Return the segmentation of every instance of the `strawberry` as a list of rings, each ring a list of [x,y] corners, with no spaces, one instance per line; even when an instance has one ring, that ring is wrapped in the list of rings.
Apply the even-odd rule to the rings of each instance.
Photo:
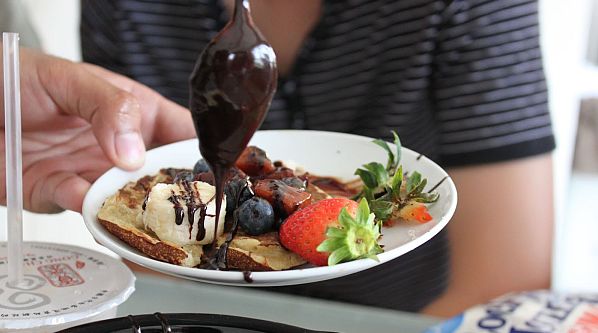
[[[398,217],[404,220],[409,221],[416,221],[422,223],[428,222],[432,220],[432,216],[429,213],[425,204],[418,202],[410,202],[399,210]]]
[[[281,180],[270,179],[256,181],[253,189],[256,195],[267,200],[277,210],[278,214],[283,213],[284,216],[288,216],[298,209],[309,206],[311,199],[311,195],[309,192],[292,187],[288,185]]]
[[[257,147],[253,146],[248,146],[241,154],[236,163],[236,167],[243,171],[250,176],[258,176],[268,174],[274,171],[275,169],[273,162],[268,158],[265,152],[261,149]]]
[[[367,201],[363,199],[358,205],[355,201],[344,198],[332,198],[319,201],[295,212],[289,216],[280,228],[279,233],[281,244],[311,263],[318,266],[333,265],[340,262],[364,258],[372,258],[377,260],[376,254],[381,253],[382,249],[377,242],[380,235],[380,224],[374,221],[374,214],[370,213]]]

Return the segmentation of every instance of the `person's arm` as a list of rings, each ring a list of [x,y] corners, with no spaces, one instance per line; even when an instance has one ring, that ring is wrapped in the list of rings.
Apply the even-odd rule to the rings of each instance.
[[[459,200],[456,214],[448,226],[451,252],[451,264],[452,270],[448,288],[442,296],[424,309],[423,313],[440,316],[452,316],[464,309],[491,299],[507,292],[548,288],[550,284],[553,226],[552,162],[550,155],[545,155],[489,165],[458,168],[450,170],[450,174],[458,189]]]
[[[448,228],[451,256],[451,273],[447,290],[441,297],[424,309],[425,313],[447,316],[457,313],[477,303],[487,302],[498,295],[513,291],[545,288],[549,286],[553,221],[552,163],[549,153],[554,147],[539,40],[537,0],[465,0],[450,2],[443,16],[444,20],[439,31],[432,96],[438,121],[440,161],[449,171],[455,181],[459,195],[457,211]]]

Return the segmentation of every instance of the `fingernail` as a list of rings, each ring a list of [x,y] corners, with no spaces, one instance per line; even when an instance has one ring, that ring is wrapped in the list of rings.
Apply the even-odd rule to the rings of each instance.
[[[129,132],[127,133],[123,133],[117,134],[115,146],[116,146],[116,151],[119,159],[124,166],[134,168],[139,167],[143,164],[144,160],[144,156],[145,148],[143,141],[139,133],[135,132]]]

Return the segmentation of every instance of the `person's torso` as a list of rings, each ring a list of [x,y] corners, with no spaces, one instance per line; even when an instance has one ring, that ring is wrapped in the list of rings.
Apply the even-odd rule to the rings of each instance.
[[[433,158],[437,153],[435,121],[429,97],[434,63],[433,54],[443,1],[427,0],[400,1],[382,0],[327,1],[323,0],[320,18],[299,49],[292,65],[280,80],[278,89],[262,129],[294,128],[346,132],[374,137],[391,138],[391,130],[397,130],[404,145]],[[202,49],[225,24],[228,16],[227,8],[218,0],[170,1],[152,1],[122,0],[103,7],[112,19],[116,59],[109,67],[145,84],[185,107],[188,102],[188,78]],[[284,291],[352,302],[415,311],[434,299],[446,286],[448,267],[446,235],[442,233],[427,245],[397,260],[375,269],[332,281],[279,289]],[[83,13],[85,20],[99,19],[98,4],[94,5],[96,12],[91,12],[84,2]],[[102,42],[93,32],[82,29],[82,38]]]

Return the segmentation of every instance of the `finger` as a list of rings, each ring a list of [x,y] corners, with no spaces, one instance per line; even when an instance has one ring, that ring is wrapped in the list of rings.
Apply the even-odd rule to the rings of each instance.
[[[155,118],[154,129],[154,133],[152,143],[160,145],[193,138],[196,137],[196,134],[191,114],[188,110],[171,101],[164,99],[160,104],[159,109]]]
[[[94,182],[101,176],[109,169],[110,169],[110,165],[108,167],[97,170],[89,171],[80,173],[79,176],[89,182],[92,183]]]
[[[38,185],[31,201],[33,205],[29,209],[35,212],[54,213],[59,212],[65,209],[81,212],[84,197],[91,185],[88,181],[71,172],[58,172],[48,176],[44,179],[39,181],[44,182]]]
[[[84,144],[65,151],[61,151],[51,148],[54,153],[49,157],[42,160],[33,161],[30,159],[23,171],[23,187],[26,209],[45,213],[58,212],[64,209],[78,210],[91,183],[96,180],[99,174],[110,168],[112,165],[101,152],[91,133],[84,136],[75,138],[76,142]],[[26,155],[24,161],[28,160]]]
[[[141,133],[141,115],[138,101],[132,94],[115,86],[91,73],[82,66],[68,61],[56,58],[45,59],[37,63],[40,80],[43,86],[62,112],[80,117],[91,123],[95,135],[103,151],[113,163],[122,168],[133,169],[140,167],[143,163],[145,148]]]
[[[142,84],[123,76],[109,71],[103,68],[89,64],[83,64],[87,70],[121,88],[126,90],[134,95],[141,103],[141,107],[144,115],[143,124],[144,129],[150,130],[146,138],[146,142],[155,145],[159,145],[192,138],[196,136],[195,131],[189,110],[165,98],[157,92]]]
[[[54,191],[53,197],[55,203],[63,209],[75,211],[80,213],[82,210],[83,200],[91,185],[88,181],[74,174],[64,175],[63,178],[58,184]]]

